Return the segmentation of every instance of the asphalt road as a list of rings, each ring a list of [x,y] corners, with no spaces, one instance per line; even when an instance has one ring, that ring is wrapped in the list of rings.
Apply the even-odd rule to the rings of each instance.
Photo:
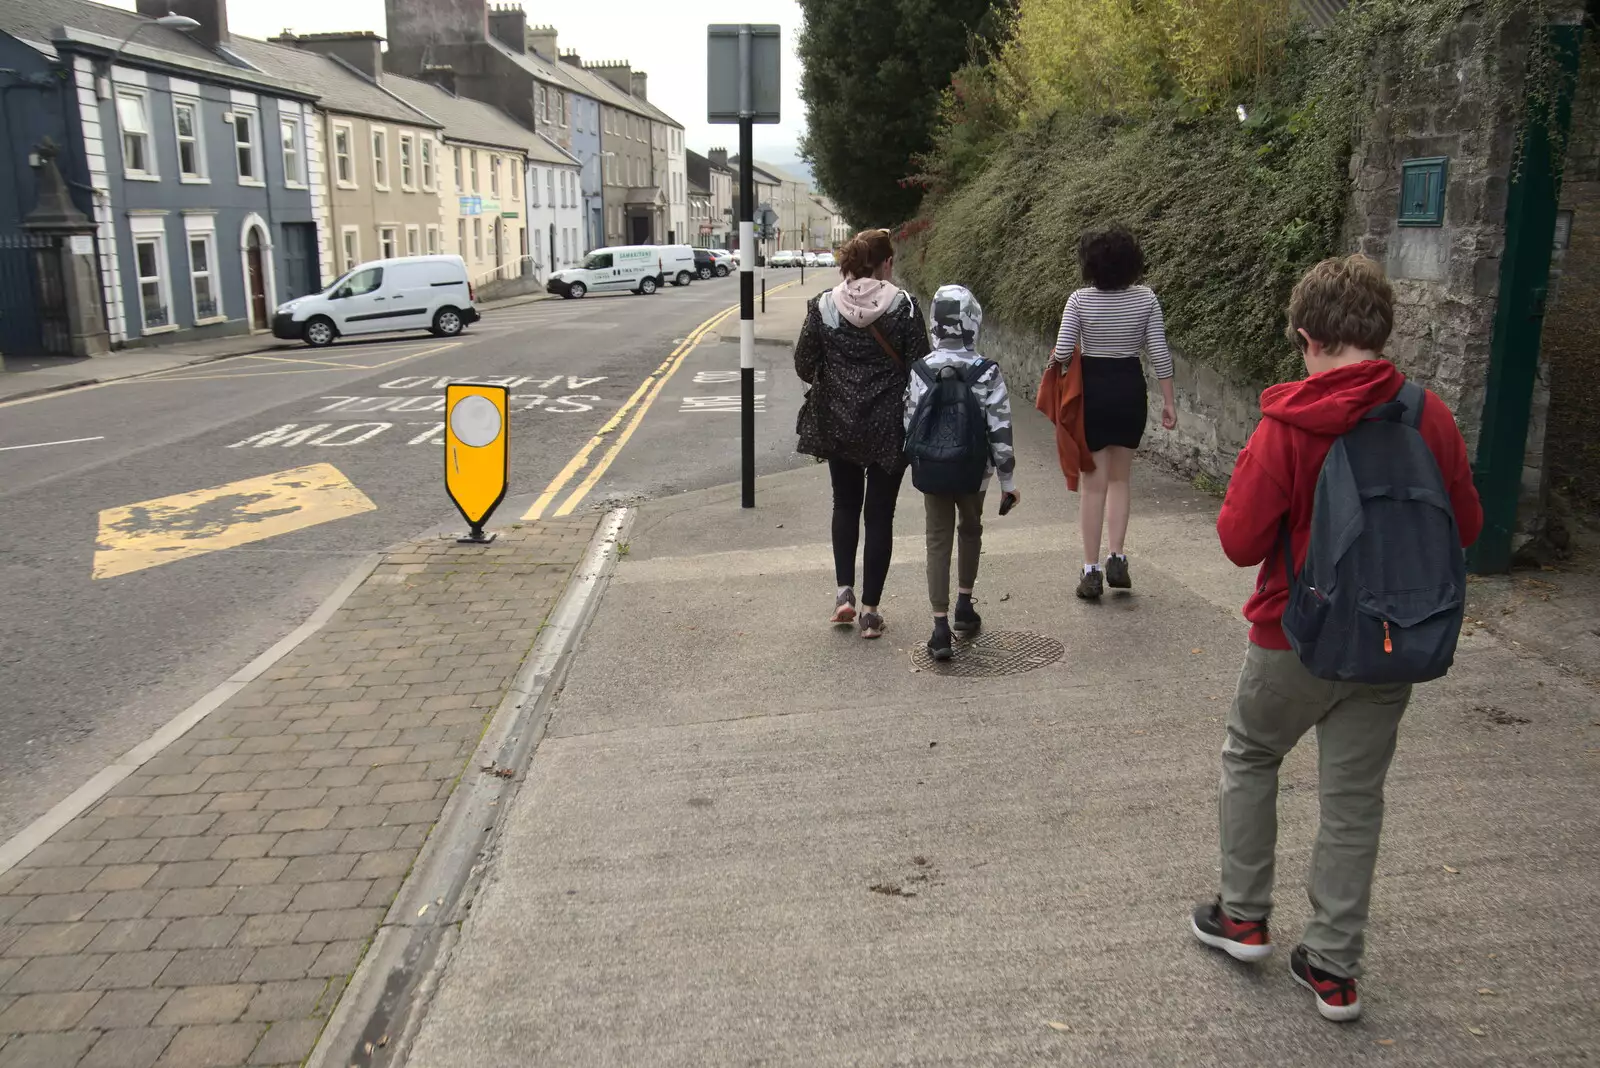
[[[620,295],[503,308],[453,342],[419,335],[226,361],[0,406],[0,804],[0,841],[14,833],[300,623],[367,554],[428,531],[463,527],[444,491],[441,468],[443,384],[452,380],[486,380],[511,386],[511,489],[494,522],[515,521],[695,329],[738,302],[736,275],[646,297]],[[591,486],[580,469],[545,508],[582,508],[718,484],[738,476],[737,345],[719,342],[713,329],[653,399],[647,394],[632,410],[648,407],[632,439]],[[769,406],[759,418],[762,473],[800,464],[789,443],[798,395],[785,349],[764,344],[757,349]],[[312,482],[333,505],[316,525],[271,535],[291,505],[272,496]],[[69,443],[8,451],[6,446]]]

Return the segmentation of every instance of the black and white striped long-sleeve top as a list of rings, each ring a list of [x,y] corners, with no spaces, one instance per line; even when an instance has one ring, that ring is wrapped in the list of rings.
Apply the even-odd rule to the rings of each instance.
[[[1064,363],[1069,361],[1075,349],[1095,358],[1138,358],[1143,350],[1148,352],[1151,369],[1160,380],[1173,377],[1173,364],[1166,340],[1161,306],[1154,292],[1148,286],[1136,285],[1120,290],[1102,290],[1091,287],[1082,288],[1071,294],[1065,306],[1053,358]]]

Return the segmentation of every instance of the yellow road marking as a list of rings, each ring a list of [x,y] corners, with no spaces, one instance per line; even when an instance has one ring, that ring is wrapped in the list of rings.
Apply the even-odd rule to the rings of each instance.
[[[636,429],[666,383],[705,336],[730,316],[739,311],[739,305],[721,311],[695,328],[661,365],[645,378],[623,406],[584,445],[547,486],[524,515],[524,521],[537,520],[577,473],[583,469],[592,454],[642,400],[642,404],[615,443],[604,454],[594,469],[563,503],[554,516],[569,515],[604,474]],[[797,279],[769,290],[770,295],[797,283]]]
[[[231,548],[376,509],[376,505],[335,467],[322,463],[238,481],[224,485],[101,510],[92,578],[110,578],[178,560]]]

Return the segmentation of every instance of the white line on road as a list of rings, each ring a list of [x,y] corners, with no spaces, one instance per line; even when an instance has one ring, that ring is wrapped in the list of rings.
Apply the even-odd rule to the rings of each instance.
[[[0,447],[0,452],[53,446],[94,441],[105,440],[103,436],[78,438],[47,442]]]

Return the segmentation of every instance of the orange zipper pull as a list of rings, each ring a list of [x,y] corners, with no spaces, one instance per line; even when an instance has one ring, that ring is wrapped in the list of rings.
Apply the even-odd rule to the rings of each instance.
[[[1386,654],[1392,654],[1393,650],[1393,645],[1390,633],[1390,626],[1388,621],[1384,621],[1383,625],[1384,631],[1384,650]]]

